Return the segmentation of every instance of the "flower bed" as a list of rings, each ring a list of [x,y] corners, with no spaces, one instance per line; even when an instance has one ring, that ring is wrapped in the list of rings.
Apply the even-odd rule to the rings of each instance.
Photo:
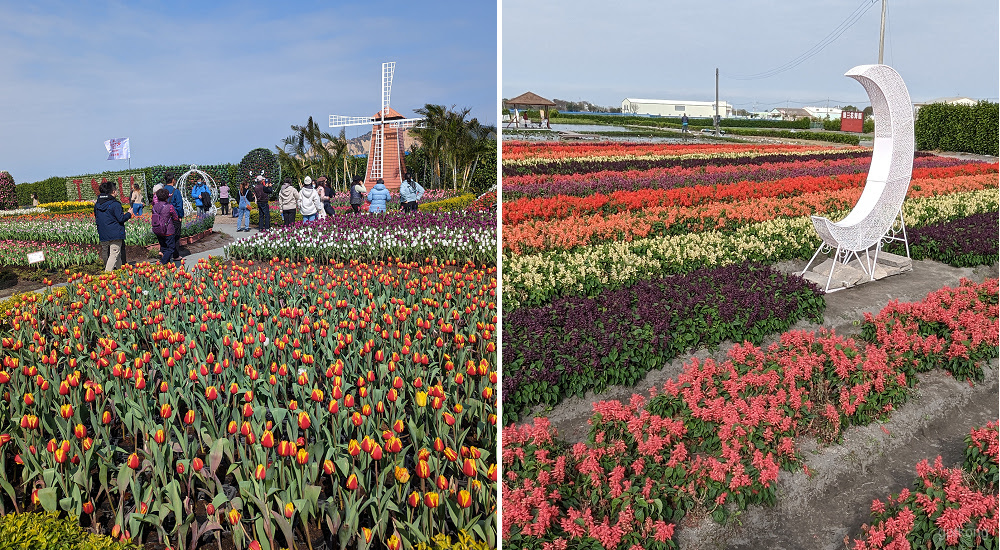
[[[434,534],[464,533],[495,541],[496,461],[495,271],[460,264],[416,263],[320,264],[274,261],[263,264],[206,265],[196,273],[155,265],[126,266],[116,274],[72,277],[66,289],[55,294],[20,296],[20,305],[3,313],[1,385],[5,396],[0,417],[0,504],[5,510],[13,502],[87,517],[91,523],[140,542],[154,536],[181,546],[215,531],[228,532],[238,549],[254,541],[264,549],[290,546],[325,526],[336,545],[364,548],[376,541],[391,548],[427,543]]]
[[[99,244],[99,238],[93,212],[85,213],[60,214],[52,213],[14,218],[0,225],[0,240],[40,241],[85,244]],[[150,226],[150,213],[140,216],[134,216],[125,223],[126,238],[125,246],[145,246],[158,242]],[[214,225],[214,214],[205,216],[189,215],[182,219],[181,235],[185,237],[203,232]]]
[[[958,267],[969,267],[996,263],[1000,254],[1000,221],[1000,212],[991,211],[908,230],[909,248],[911,256],[916,260],[930,259]],[[905,255],[906,251],[902,244],[893,243],[885,249],[893,253]]]
[[[766,335],[784,330],[797,320],[807,318],[819,322],[825,305],[818,288],[798,277],[784,275],[758,264],[743,263],[724,267],[698,269],[690,274],[639,282],[623,289],[605,291],[592,298],[566,297],[540,307],[521,308],[505,316],[504,348],[510,356],[504,363],[504,424],[517,420],[524,411],[539,403],[555,405],[565,396],[583,396],[587,391],[602,392],[610,385],[630,386],[640,381],[649,370],[656,369],[683,352],[702,346],[714,346],[725,340],[760,342]]]
[[[518,202],[517,199],[539,197],[553,197],[561,195],[584,197],[594,193],[610,194],[619,191],[633,191],[655,189],[669,189],[699,185],[710,186],[746,181],[759,182],[807,176],[834,176],[844,174],[868,172],[870,157],[852,156],[838,159],[785,159],[776,162],[734,166],[730,165],[715,166],[711,165],[692,168],[670,167],[649,170],[611,171],[561,175],[536,175],[506,176],[503,181],[505,202]],[[914,158],[914,169],[955,166],[980,167],[977,163],[970,163],[957,159],[924,155]]]
[[[997,420],[981,428],[973,428],[966,440],[966,460],[962,468],[945,468],[939,455],[932,466],[926,459],[916,465],[917,478],[911,489],[904,489],[896,495],[891,495],[884,501],[877,499],[871,505],[872,523],[863,527],[865,534],[861,539],[854,540],[853,550],[864,550],[907,548],[953,547],[962,548],[994,548],[998,547],[997,446]],[[984,470],[993,473],[992,479],[983,477]]]
[[[602,546],[606,548],[676,548],[671,539],[675,524],[696,507],[723,522],[731,508],[773,503],[779,470],[799,467],[795,438],[806,435],[834,442],[846,426],[885,418],[908,396],[908,387],[914,383],[912,358],[922,358],[923,349],[913,345],[911,357],[898,357],[881,349],[904,332],[875,331],[878,344],[865,346],[828,332],[789,331],[765,350],[749,344],[733,346],[725,362],[691,360],[677,378],[650,390],[649,399],[635,394],[628,404],[615,401],[595,404],[590,441],[569,447],[557,440],[546,418],[535,419],[534,425],[504,427],[502,456],[505,477],[501,486],[504,514],[501,530],[505,545],[522,548]],[[942,289],[917,306],[928,314],[916,321],[922,331],[946,318],[988,336],[967,357],[957,356],[958,364],[944,364],[952,372],[973,371],[978,354],[996,356],[998,332],[997,279],[979,285],[963,280],[958,289]],[[891,325],[889,319],[878,317],[871,322]]]
[[[38,265],[59,268],[95,263],[99,262],[100,250],[99,245],[56,243],[48,242],[4,240],[0,242],[0,265],[17,266],[29,266],[27,254],[40,251],[44,253],[45,260]]]
[[[592,296],[606,288],[615,288],[639,279],[686,272],[706,266],[725,265],[749,259],[770,264],[793,258],[808,258],[820,243],[809,217],[778,219],[747,225],[731,231],[713,231],[597,244],[570,251],[555,250],[537,254],[504,254],[504,305],[506,312],[519,307],[538,305],[562,295],[579,295]],[[997,202],[995,188],[986,190],[907,200],[903,208],[908,228],[916,227],[964,217],[977,213],[995,211]],[[835,220],[842,214],[830,214]]]
[[[336,216],[286,227],[277,227],[263,234],[257,234],[226,247],[227,257],[239,259],[268,259],[276,257],[294,259],[379,261],[394,258],[408,260],[420,260],[431,258],[493,264],[496,257],[496,213],[460,212],[416,213],[388,212],[376,215],[352,216]]]

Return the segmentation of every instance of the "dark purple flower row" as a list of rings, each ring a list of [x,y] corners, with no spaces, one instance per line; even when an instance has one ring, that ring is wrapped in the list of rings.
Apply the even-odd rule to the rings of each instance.
[[[841,150],[803,155],[791,155],[783,153],[748,156],[693,158],[669,158],[655,159],[638,157],[615,160],[576,158],[556,159],[528,164],[509,164],[503,166],[503,176],[532,175],[582,174],[600,171],[612,171],[647,170],[656,168],[679,167],[687,168],[703,166],[722,166],[727,165],[744,166],[775,162],[786,162],[791,159],[800,160],[853,158],[870,156],[870,150]]]
[[[805,176],[831,176],[850,173],[862,173],[867,171],[870,164],[870,157],[857,157],[848,162],[829,163],[830,159],[790,160],[786,157],[783,162],[735,167],[731,170],[704,172],[693,174],[671,174],[660,171],[653,171],[643,174],[603,173],[584,178],[558,175],[542,182],[520,183],[505,182],[503,192],[506,199],[511,200],[521,197],[588,196],[595,193],[610,194],[616,191],[631,191],[645,189],[667,189],[698,185],[717,185],[748,181],[773,181],[786,178]],[[960,159],[932,156],[918,156],[914,161],[914,168],[946,167],[970,163]]]
[[[915,260],[930,259],[958,267],[970,267],[982,265],[994,265],[1000,258],[1000,212],[996,211],[972,215],[963,218],[907,230],[911,255]],[[905,254],[905,248],[900,243],[893,243],[885,249],[896,254]]]
[[[505,314],[502,337],[504,354],[503,377],[504,425],[517,420],[520,415],[537,404],[555,405],[565,396],[604,391],[610,385],[635,385],[649,371],[658,368],[681,353],[702,346],[714,346],[725,340],[760,342],[767,335],[780,332],[801,318],[821,319],[825,303],[818,288],[797,276],[783,274],[763,264],[743,263],[721,267],[706,267],[690,273],[643,281],[625,288],[606,291],[595,297],[563,297],[541,307],[521,308]]]

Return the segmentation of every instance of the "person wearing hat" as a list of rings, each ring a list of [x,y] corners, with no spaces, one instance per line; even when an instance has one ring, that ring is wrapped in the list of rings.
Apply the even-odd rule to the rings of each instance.
[[[258,208],[259,220],[259,231],[268,231],[270,226],[270,211],[268,203],[273,189],[268,185],[266,179],[262,174],[255,177],[255,181],[254,192]]]
[[[304,180],[303,188],[299,194],[299,210],[303,217],[303,221],[309,221],[316,220],[319,212],[322,207],[322,203],[318,193],[310,177],[306,176]]]
[[[358,214],[360,210],[360,207],[364,200],[367,190],[363,182],[363,177],[359,175],[354,177],[350,190],[350,205],[354,214]]]
[[[385,187],[383,178],[379,178],[372,190],[368,192],[366,199],[370,203],[369,208],[369,213],[378,213],[386,211],[386,206],[391,198],[391,192]]]
[[[299,199],[299,192],[292,184],[292,178],[286,176],[281,186],[278,198],[279,206],[282,212],[284,226],[289,226],[295,222],[296,210]]]

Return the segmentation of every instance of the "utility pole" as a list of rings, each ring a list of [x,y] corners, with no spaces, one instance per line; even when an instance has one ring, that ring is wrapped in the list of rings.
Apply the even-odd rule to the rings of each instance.
[[[887,0],[882,0],[882,10],[880,32],[879,52],[878,59],[878,64],[883,64],[884,39],[885,29],[886,14],[887,4]]]
[[[720,122],[719,115],[719,70],[720,69],[716,68],[715,75],[715,117],[714,124],[715,135],[718,136],[719,134],[719,126]]]

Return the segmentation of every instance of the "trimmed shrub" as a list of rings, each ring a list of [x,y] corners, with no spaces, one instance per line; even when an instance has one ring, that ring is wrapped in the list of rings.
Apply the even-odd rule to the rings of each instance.
[[[917,150],[940,150],[997,156],[1000,148],[1000,134],[998,128],[1000,121],[1000,104],[986,101],[981,101],[974,106],[941,104],[932,104],[924,106],[919,109],[915,123],[915,138]]]
[[[813,140],[848,144],[851,145],[858,145],[860,141],[859,135],[855,134],[841,133],[800,131],[794,132],[786,130],[764,130],[733,128],[726,131],[732,135],[750,136],[773,137],[779,138],[792,139]]]
[[[230,183],[231,186],[239,186],[243,181],[247,181],[252,185],[256,176],[262,174],[266,177],[269,183],[276,189],[279,177],[279,171],[277,159],[273,152],[265,148],[258,148],[251,151],[244,156],[239,165],[236,176]]]
[[[147,173],[141,169],[127,171],[109,171],[100,173],[75,176],[64,178],[64,185],[66,196],[63,200],[96,200],[99,184],[105,181],[112,181],[117,183],[115,194],[123,204],[127,204],[130,198],[132,185],[136,185],[141,189],[146,189]]]
[[[11,174],[5,171],[0,171],[0,210],[9,210],[18,208],[18,203],[14,180]]]
[[[9,514],[0,517],[0,550],[18,550],[30,548],[36,550],[119,550],[138,549],[136,545],[118,542],[107,536],[88,533],[81,528],[76,519],[70,518],[61,519],[55,511],[45,513],[31,513]]]
[[[31,194],[36,193],[41,203],[52,202],[59,202],[68,200],[67,189],[65,182],[66,178],[55,176],[38,182],[30,183],[23,183],[16,186],[17,199],[20,206],[30,206],[31,202]]]

